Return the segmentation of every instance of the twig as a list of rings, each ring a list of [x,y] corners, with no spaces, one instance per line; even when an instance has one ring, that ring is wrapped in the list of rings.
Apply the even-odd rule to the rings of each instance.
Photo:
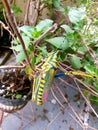
[[[63,94],[59,87],[56,85],[56,87],[63,98],[64,100],[68,105],[75,115],[76,117],[79,121],[82,126],[83,126],[83,122],[81,121],[78,115],[72,106],[68,101],[67,99]]]
[[[24,42],[21,35],[20,34],[19,29],[18,31],[17,25],[15,19],[15,18],[12,11],[11,10],[9,2],[6,0],[2,0],[2,2],[5,8],[7,15],[9,21],[15,33],[19,39],[23,49],[24,53],[25,54],[27,63],[28,63],[33,71],[34,71],[31,64],[26,50]]]
[[[8,31],[10,35],[14,38],[14,36],[9,29],[9,27],[5,25],[1,20],[0,23],[4,29]]]
[[[90,103],[86,98],[80,88],[75,79],[74,81],[80,92],[82,96],[85,100],[87,104],[96,116],[98,119],[98,115],[93,108]]]
[[[48,6],[43,3],[40,7],[39,11],[41,11],[46,8],[48,8],[46,7]]]
[[[53,96],[61,107],[62,109],[66,109],[65,108],[55,95],[52,87],[51,89],[50,89]]]
[[[92,130],[97,130],[97,129],[90,126],[87,127],[90,128]]]
[[[75,86],[67,82],[61,78],[59,78],[61,81],[62,82],[68,86],[69,86],[78,91],[79,90],[75,87],[73,87]]]
[[[0,126],[1,126],[4,114],[4,111],[0,110]]]
[[[14,36],[13,39],[15,39],[15,34],[13,33],[13,29],[11,27],[9,21],[8,23],[8,18],[7,18],[5,10],[3,8],[3,14],[5,21],[5,22],[9,28],[9,29],[13,35]]]
[[[78,78],[76,78],[78,82],[80,82],[84,86],[87,88],[86,91],[87,91],[95,96],[98,96],[98,93],[92,89],[91,89],[91,86],[88,86],[80,80]],[[70,84],[61,78],[59,78],[61,81],[67,85],[75,89],[75,90],[79,91],[77,87],[74,87],[72,84]],[[83,88],[81,88],[83,90]],[[87,89],[89,89],[87,90]],[[74,78],[73,78],[74,79]]]
[[[11,49],[10,51],[9,49],[7,53],[4,57],[4,58],[0,64],[1,65],[5,64],[11,55],[12,53]]]
[[[90,84],[88,87],[87,84],[83,82],[77,78],[74,78],[83,85],[91,92],[93,93],[91,94],[95,94],[93,95],[98,96],[98,93],[92,89],[91,88]]]
[[[85,109],[83,120],[84,122],[84,130],[87,130],[88,128],[88,126],[89,114],[90,107],[87,105]],[[87,97],[89,98],[90,93],[89,95],[88,93]]]
[[[81,81],[81,80],[79,80],[79,78],[76,78],[78,81],[79,82],[84,85],[85,87],[88,88],[88,91],[93,94],[93,95],[98,96],[98,93],[96,91],[94,91],[94,88],[92,89],[91,88],[92,88],[90,85],[88,86],[86,85],[87,84]],[[61,65],[60,64],[58,64],[59,65],[59,68],[61,71],[66,72],[66,69],[63,68],[61,65],[65,65],[61,63]],[[63,79],[59,79],[62,80],[63,82],[65,82]],[[98,79],[98,77],[95,77],[96,79]],[[67,81],[66,84],[67,84]],[[74,77],[76,77],[74,76]],[[66,66],[66,65],[65,66]],[[69,75],[70,76],[70,75]],[[76,88],[75,88],[76,89]]]
[[[80,121],[73,116],[75,115],[72,115],[72,114],[68,112],[68,113],[79,125],[83,128],[82,124],[79,122]],[[54,94],[53,90],[51,88],[51,91],[53,95],[53,97],[54,95],[56,100],[57,99],[56,96]],[[65,107],[63,106],[62,105],[59,100],[59,103],[60,105],[63,109],[64,111]]]
[[[25,68],[25,66],[16,66],[6,65],[2,65],[4,66],[0,66],[0,69],[8,69],[6,68],[11,69],[16,68],[16,69],[20,68],[18,69],[23,68]]]
[[[28,17],[30,4],[31,0],[28,0],[27,2],[26,11],[24,19],[24,24],[29,24],[29,18]]]
[[[45,128],[44,130],[47,130],[51,124],[55,121],[60,114],[62,114],[62,111],[59,111],[61,112],[57,112],[59,113],[52,119],[50,123],[48,123],[48,124]]]
[[[70,113],[67,113],[80,125],[81,125],[77,119]],[[88,125],[88,129],[89,128],[93,130],[98,130],[94,128]],[[81,127],[83,127],[82,125]],[[83,128],[83,130],[84,130],[84,129]]]
[[[93,60],[94,60],[92,52],[93,52],[92,48],[88,47],[85,40],[83,38],[80,32],[78,32],[78,33],[80,37],[82,42],[81,41],[82,45],[84,45],[85,46],[87,50],[85,54],[85,55],[89,53],[91,56]],[[91,24],[91,22],[88,26],[87,30],[88,30]]]
[[[35,2],[35,6],[34,15],[30,22],[31,27],[32,26],[36,25],[38,17],[40,5],[40,1],[42,0],[36,0]]]
[[[48,30],[45,31],[47,32],[45,32],[34,41],[34,44],[37,45],[47,34],[51,31],[55,31],[57,28],[57,23],[53,24]]]
[[[78,119],[75,118],[75,116],[68,112],[68,114],[80,125],[83,129],[83,127],[78,120]]]
[[[73,70],[75,69],[72,69],[72,67],[65,64],[61,62],[56,63],[58,64],[58,67],[60,70],[65,72],[67,69]],[[64,67],[62,67],[63,65]],[[65,69],[63,68],[67,68]]]

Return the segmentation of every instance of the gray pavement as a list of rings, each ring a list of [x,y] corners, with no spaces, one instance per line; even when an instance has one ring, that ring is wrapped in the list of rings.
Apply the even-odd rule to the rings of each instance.
[[[54,98],[50,92],[48,99],[48,100],[44,105],[40,106],[36,106],[36,103],[34,103],[31,101],[29,101],[27,105],[21,110],[14,113],[8,114],[3,117],[3,119],[1,127],[2,130],[83,130],[83,129],[79,124],[78,122],[73,119],[75,116],[72,111],[68,105],[64,103],[61,98],[59,98],[65,107],[64,113],[63,111],[62,113],[61,108]],[[59,86],[62,87],[62,90],[64,94],[68,95],[68,98],[69,102],[76,111],[80,118],[80,119],[85,120],[85,115],[87,116],[87,114],[85,114],[85,109],[84,101],[82,97],[76,99],[76,97],[80,95],[77,91],[70,87],[64,87],[64,84],[60,83],[59,82]],[[98,130],[98,121],[97,117],[93,115],[91,111],[89,113],[89,119],[87,122],[90,127],[94,127],[93,129],[89,128],[86,130]],[[95,109],[98,114],[98,107],[95,108]],[[73,115],[73,118],[70,116]]]

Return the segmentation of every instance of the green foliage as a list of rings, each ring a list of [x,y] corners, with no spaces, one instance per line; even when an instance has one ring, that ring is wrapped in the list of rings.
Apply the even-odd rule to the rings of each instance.
[[[35,27],[29,26],[27,26],[25,25],[19,28],[21,34],[24,42],[25,44],[26,49],[29,56],[33,54],[32,53],[34,49],[34,42],[36,39],[37,38],[42,34],[52,25],[53,21],[48,19],[46,19],[38,23]],[[25,60],[25,55],[19,40],[17,37],[16,39],[12,41],[12,47],[11,47],[16,53],[17,51],[16,60],[18,62],[23,62],[21,61]],[[33,66],[36,62],[36,58],[34,57],[32,57],[31,62],[32,60],[32,64]],[[42,50],[43,50],[43,47],[40,47],[37,49]],[[45,51],[42,52],[45,53]]]
[[[65,30],[67,34],[70,33],[68,34],[74,33],[74,30],[71,29],[70,26],[69,26],[65,24],[61,25],[61,27]]]
[[[98,105],[98,97],[91,95],[89,100],[90,100],[92,104],[93,102],[93,105]]]
[[[68,44],[67,39],[66,41],[65,37],[55,37],[53,38],[45,40],[54,46],[59,49],[65,50],[69,47]]]
[[[68,15],[70,22],[78,26],[78,24],[80,24],[83,19],[84,21],[84,19],[86,16],[85,7],[75,8],[77,7],[68,7]]]
[[[67,7],[63,8],[61,3],[60,0],[45,0],[44,3],[53,9],[56,9],[64,13],[63,14],[63,15],[67,16],[69,20],[69,24],[64,23],[59,25],[57,30],[53,32],[50,31],[50,32],[41,39],[40,43],[37,44],[36,40],[44,34],[53,24],[53,20],[49,19],[40,20],[40,22],[35,26],[27,26],[25,25],[19,28],[20,31],[26,47],[27,52],[30,57],[32,65],[33,66],[41,62],[45,57],[48,52],[54,50],[54,49],[59,50],[58,59],[58,60],[62,62],[66,62],[71,65],[72,68],[79,70],[84,70],[88,73],[98,78],[98,67],[97,69],[98,63],[98,17],[96,14],[96,7],[94,10],[93,6],[96,6],[96,2],[92,2],[83,0],[81,0],[82,4],[79,4],[77,7]],[[17,62],[21,62],[25,60],[25,56],[19,40],[17,37],[13,42],[12,47],[12,48],[17,54],[16,56]],[[98,81],[94,79],[91,79],[84,81],[88,84],[92,84],[96,92],[98,91]],[[92,96],[94,100],[94,97],[98,102],[98,97]]]
[[[98,68],[93,67],[92,65],[88,65],[84,67],[87,72],[94,75],[94,76],[98,76]]]
[[[17,98],[15,99],[21,99],[22,97],[22,95],[21,94],[17,94],[15,97]]]
[[[37,31],[41,31],[41,29],[43,33],[44,32],[50,27],[51,27],[52,23],[53,25],[53,20],[47,19],[45,19],[41,21],[36,25],[35,29],[36,27]]]
[[[75,69],[80,69],[82,66],[80,58],[75,55],[72,55],[71,60],[70,58],[70,62]]]
[[[63,8],[61,3],[60,0],[44,0],[44,3],[49,5],[50,7],[51,5],[51,9],[58,9],[58,10],[63,12],[64,10],[64,8]]]

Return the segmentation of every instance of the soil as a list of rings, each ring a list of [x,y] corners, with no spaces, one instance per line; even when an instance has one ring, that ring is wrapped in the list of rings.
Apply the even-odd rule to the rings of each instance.
[[[15,69],[8,69],[0,71],[0,97],[6,98],[9,99],[13,99],[11,100],[15,99],[18,99],[25,98],[25,97],[29,92],[31,89],[31,83],[28,77],[23,70]]]

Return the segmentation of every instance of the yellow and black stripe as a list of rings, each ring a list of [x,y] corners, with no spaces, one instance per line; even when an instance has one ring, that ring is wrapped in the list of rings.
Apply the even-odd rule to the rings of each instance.
[[[72,75],[70,74],[74,75],[79,76],[77,75],[87,77],[89,78],[92,78],[93,80],[94,76],[93,75],[81,72],[75,71],[69,71],[64,74],[66,75]]]
[[[42,69],[47,66],[48,67],[53,68],[51,67],[56,68],[57,68],[57,57],[58,51],[55,51],[50,53],[48,58],[44,64],[43,63]]]
[[[89,74],[79,72],[73,71],[69,71],[65,73],[56,74],[55,76],[55,72],[57,67],[57,56],[58,52],[56,51],[55,51],[51,53],[50,52],[49,56],[46,61],[42,66],[41,69],[44,71],[40,71],[39,75],[38,76],[34,78],[33,88],[33,92],[32,97],[33,101],[36,101],[37,103],[37,105],[41,105],[43,104],[42,97],[43,99],[43,95],[46,89],[51,85],[53,78],[54,80],[54,76],[57,77],[58,77],[66,75],[72,75],[70,74],[74,75],[78,75],[91,78],[93,78],[95,77]]]
[[[49,87],[53,79],[55,74],[55,70],[57,67],[57,53],[59,52],[55,51],[51,53],[50,52],[49,56],[46,61],[42,66],[41,69],[44,71],[41,71],[39,75],[34,79],[33,90],[32,98],[35,102],[35,99],[37,101],[37,105],[42,105],[43,103],[42,99],[43,95],[44,92],[47,87]]]
[[[37,105],[42,105],[43,103],[42,98],[45,87],[45,83],[46,81],[42,78],[41,77],[40,83],[38,88],[37,97]]]

